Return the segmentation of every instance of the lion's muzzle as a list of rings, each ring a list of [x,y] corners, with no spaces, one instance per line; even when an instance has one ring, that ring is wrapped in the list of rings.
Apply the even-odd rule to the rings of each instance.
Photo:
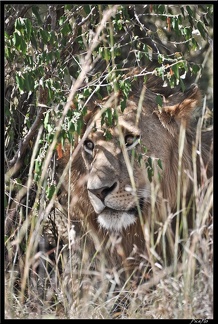
[[[88,191],[95,195],[97,197],[98,197],[103,203],[105,199],[108,194],[112,193],[117,186],[117,182],[116,182],[111,186],[105,186],[100,188],[94,189],[92,189],[88,188]]]
[[[133,195],[130,190],[124,189],[126,188],[121,189],[118,182],[115,181],[112,185],[99,188],[91,189],[90,186],[94,187],[94,183],[87,188],[90,201],[95,211],[98,216],[98,222],[100,226],[108,230],[119,231],[126,228],[131,224],[135,223],[137,216],[137,207],[136,198],[141,208],[143,204],[143,198],[139,197],[137,198]]]

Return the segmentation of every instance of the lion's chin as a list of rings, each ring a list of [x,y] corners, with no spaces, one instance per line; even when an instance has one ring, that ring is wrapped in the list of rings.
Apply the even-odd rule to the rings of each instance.
[[[109,208],[105,208],[103,212],[98,215],[98,222],[102,228],[107,230],[112,231],[120,232],[136,222],[136,217],[134,213],[135,212],[127,211],[117,211]]]

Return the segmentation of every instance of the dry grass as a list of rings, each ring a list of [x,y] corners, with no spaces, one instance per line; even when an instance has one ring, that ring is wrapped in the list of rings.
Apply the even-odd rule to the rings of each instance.
[[[200,318],[213,319],[213,229],[211,213],[213,200],[213,184],[212,179],[205,179],[205,170],[202,169],[202,176],[205,184],[201,186],[194,185],[197,205],[195,216],[195,226],[191,232],[187,232],[186,240],[182,242],[178,239],[173,246],[174,251],[178,251],[178,244],[182,243],[183,248],[180,262],[175,262],[172,266],[160,269],[157,267],[151,279],[134,289],[128,290],[128,283],[123,284],[116,293],[117,288],[116,284],[119,280],[119,273],[114,269],[107,269],[106,264],[100,258],[100,267],[94,269],[91,265],[91,261],[83,248],[85,237],[82,238],[82,243],[77,251],[74,262],[75,269],[71,270],[73,296],[72,305],[69,310],[69,303],[65,296],[69,293],[65,290],[66,280],[61,273],[61,268],[66,270],[67,264],[68,243],[61,241],[61,237],[57,239],[58,245],[55,249],[46,243],[44,232],[48,234],[47,221],[43,217],[43,211],[47,203],[42,191],[39,209],[37,200],[33,206],[32,211],[28,216],[26,212],[25,203],[18,206],[9,236],[6,237],[5,246],[5,319],[74,319],[78,318],[93,319],[122,318],[149,319],[191,319]],[[162,229],[166,228],[170,216],[166,214],[166,223],[162,225]],[[160,234],[159,239],[165,240],[165,234],[164,229]],[[115,304],[120,306],[112,315],[111,311]],[[7,217],[11,215],[11,210],[7,209]],[[55,239],[51,237],[48,241],[52,244]],[[125,307],[128,298],[128,308]]]
[[[173,268],[169,268],[170,271],[161,270],[156,276],[152,282],[149,281],[134,291],[125,293],[124,288],[121,295],[121,302],[123,294],[130,297],[130,303],[128,309],[122,308],[116,314],[119,318],[154,319],[170,319],[205,318],[209,319],[213,318],[213,278],[212,255],[212,225],[208,228],[208,233],[206,237],[199,237],[198,242],[193,254],[188,257],[191,249],[187,251],[186,258],[178,267],[176,273],[173,273]],[[113,306],[117,296],[113,296],[113,290],[109,296],[105,282],[111,278],[100,280],[102,284],[99,287],[99,278],[102,279],[107,272],[107,269],[102,269],[103,275],[100,273],[94,273],[91,280],[84,275],[80,282],[78,278],[74,285],[74,300],[70,312],[66,314],[68,306],[67,302],[63,297],[60,288],[63,283],[61,276],[58,280],[60,286],[56,287],[54,278],[48,273],[46,277],[48,288],[41,293],[40,290],[33,287],[33,279],[28,288],[28,298],[22,298],[19,286],[16,290],[16,272],[11,269],[6,276],[5,305],[5,318],[28,319],[35,319],[42,318],[47,319],[68,318],[102,319],[111,318],[110,310]],[[191,258],[191,262],[197,263],[197,273],[188,267],[189,257]],[[81,294],[81,285],[83,285],[83,294]],[[35,286],[39,279],[35,278]]]

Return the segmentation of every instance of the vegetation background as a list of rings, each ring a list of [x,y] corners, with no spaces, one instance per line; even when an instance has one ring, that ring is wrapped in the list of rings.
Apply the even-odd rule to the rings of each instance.
[[[61,257],[51,250],[45,251],[42,234],[53,208],[55,197],[58,191],[58,186],[54,179],[55,167],[55,155],[61,156],[61,145],[66,137],[72,142],[80,134],[86,101],[95,93],[99,98],[113,90],[114,79],[127,98],[131,85],[120,77],[129,67],[143,66],[154,60],[158,61],[157,75],[162,78],[172,87],[180,85],[182,90],[193,81],[198,83],[204,98],[204,128],[212,128],[213,98],[213,4],[138,4],[134,5],[82,4],[4,4],[5,40],[4,57],[5,89],[4,87],[5,190],[5,318],[67,318],[66,312],[60,298],[60,278],[56,275],[55,280],[51,278],[50,272],[46,272],[47,283],[40,286],[40,264],[47,262],[54,268]],[[185,276],[167,276],[158,282],[155,290],[147,296],[143,293],[134,299],[129,310],[128,318],[213,318],[212,224],[206,237],[200,237],[198,247],[194,253],[200,265],[198,278],[191,281],[189,288]],[[102,304],[91,297],[84,308],[75,308],[74,318],[109,318],[105,300]],[[78,294],[78,305],[82,302]]]

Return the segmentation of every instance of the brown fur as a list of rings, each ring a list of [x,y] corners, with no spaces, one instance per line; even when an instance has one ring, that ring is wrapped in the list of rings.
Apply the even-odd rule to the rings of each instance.
[[[146,145],[149,154],[161,159],[163,163],[163,170],[162,179],[153,212],[150,202],[145,203],[141,211],[143,220],[143,226],[138,218],[135,224],[131,225],[120,233],[110,233],[100,228],[97,222],[97,216],[90,202],[87,190],[87,175],[89,176],[92,162],[88,163],[85,158],[82,146],[74,157],[71,167],[70,190],[70,206],[64,201],[60,201],[67,211],[69,208],[72,224],[80,224],[78,236],[82,238],[85,233],[89,233],[87,248],[90,261],[96,251],[106,262],[109,269],[115,268],[124,268],[126,275],[143,260],[144,267],[140,270],[149,273],[151,251],[149,251],[150,238],[144,228],[150,229],[153,222],[165,222],[170,213],[176,213],[177,207],[178,165],[179,161],[178,152],[179,133],[181,124],[185,127],[186,131],[183,155],[182,154],[181,197],[183,192],[182,185],[186,185],[186,200],[192,199],[193,187],[193,181],[184,174],[186,169],[193,177],[192,147],[196,140],[196,122],[193,118],[195,108],[200,102],[200,93],[197,86],[193,85],[183,93],[177,89],[163,88],[160,79],[151,76],[147,81],[139,122],[139,127],[142,131],[142,144]],[[212,140],[212,133],[206,132],[202,134],[201,155],[202,161],[197,156],[197,176],[200,186],[202,178],[201,172],[202,162],[208,178],[212,176],[211,144]],[[126,104],[137,108],[143,85],[143,78],[138,78],[132,85],[132,92],[129,96],[130,100]],[[85,121],[85,131],[98,110],[99,104],[103,106],[107,100],[103,100],[100,104],[90,103],[88,112]],[[59,162],[59,173],[61,175],[69,159],[70,146],[66,144],[63,158]],[[69,177],[67,172],[64,182],[61,196],[68,194]],[[163,97],[163,107],[159,110],[156,103],[156,95],[160,93]],[[118,161],[114,172],[121,165],[119,172],[125,169],[122,163]],[[141,169],[141,175],[147,182],[146,169]],[[173,238],[173,224],[169,224],[169,230]],[[137,161],[134,165],[134,170],[140,170]],[[109,106],[115,108],[116,100]],[[123,95],[119,94],[118,105]],[[158,180],[154,176],[153,181],[158,184]],[[137,148],[137,153],[143,152]],[[140,181],[140,176],[137,176],[137,181]],[[161,244],[157,251],[161,251]],[[169,239],[168,245],[172,244]],[[147,278],[145,272],[143,276]],[[98,263],[93,266],[96,267]]]

